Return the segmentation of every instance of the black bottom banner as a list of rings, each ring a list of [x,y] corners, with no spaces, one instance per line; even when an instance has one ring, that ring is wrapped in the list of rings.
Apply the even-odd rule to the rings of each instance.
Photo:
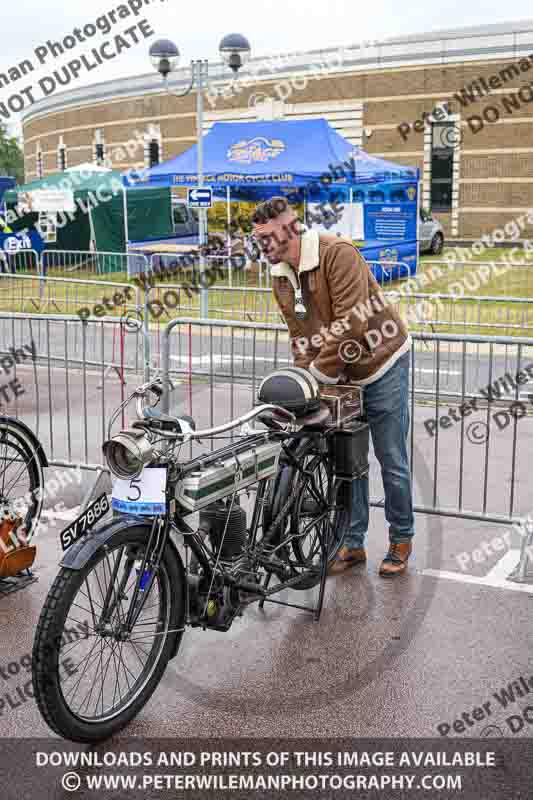
[[[433,798],[472,800],[508,800],[533,798],[533,764],[531,740],[497,738],[448,740],[438,739],[197,739],[180,740],[170,739],[118,738],[96,745],[77,745],[58,739],[3,739],[0,752],[1,796],[5,800],[24,800],[32,798],[175,798],[234,798],[240,800],[255,798],[374,798],[382,800]]]

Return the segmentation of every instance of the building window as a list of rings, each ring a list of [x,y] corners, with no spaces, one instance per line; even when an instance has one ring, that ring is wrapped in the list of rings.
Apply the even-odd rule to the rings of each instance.
[[[441,122],[432,124],[431,161],[431,210],[444,212],[451,211],[452,204],[454,148],[449,144],[455,140],[453,130],[455,123],[451,122]]]
[[[96,143],[95,148],[95,156],[96,164],[100,166],[104,166],[105,162],[105,145],[102,143]]]
[[[65,171],[67,166],[66,147],[63,145],[58,148],[58,169],[61,171]]]
[[[57,243],[57,213],[39,212],[38,226],[42,239],[43,237],[44,242],[48,244]]]
[[[105,144],[101,129],[97,129],[95,132],[93,142],[93,160],[96,165],[101,166],[105,166],[105,161],[106,157],[105,150]]]
[[[44,171],[43,166],[43,153],[39,144],[36,155],[36,170],[38,179],[42,179]]]
[[[149,141],[148,150],[148,166],[151,168],[155,166],[160,163],[160,145],[158,140],[154,139]]]

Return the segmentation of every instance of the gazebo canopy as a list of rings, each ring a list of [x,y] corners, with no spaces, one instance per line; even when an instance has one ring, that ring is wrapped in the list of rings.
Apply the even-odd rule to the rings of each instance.
[[[337,133],[324,118],[307,120],[286,120],[232,123],[215,123],[203,140],[204,180],[219,195],[224,194],[229,185],[233,197],[252,200],[278,193],[294,194],[296,199],[305,190],[309,195],[318,197],[330,186],[351,188],[363,185],[389,183],[417,183],[419,176],[419,168],[404,166],[374,157],[357,148]],[[129,173],[122,177],[126,186],[196,186],[198,181],[197,168],[197,144],[185,152],[142,173]]]

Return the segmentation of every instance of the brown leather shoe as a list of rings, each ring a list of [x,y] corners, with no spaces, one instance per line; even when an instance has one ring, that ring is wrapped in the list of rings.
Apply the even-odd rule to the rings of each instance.
[[[412,551],[412,542],[406,542],[404,543],[391,543],[387,554],[381,564],[379,571],[379,575],[383,577],[394,577],[404,572],[407,568],[408,559]]]
[[[334,559],[331,563],[328,569],[328,575],[335,575],[343,572],[355,565],[365,563],[367,559],[364,548],[349,548],[345,546],[342,546]]]

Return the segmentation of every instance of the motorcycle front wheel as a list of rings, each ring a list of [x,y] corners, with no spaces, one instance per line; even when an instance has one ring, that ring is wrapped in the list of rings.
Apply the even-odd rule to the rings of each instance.
[[[68,740],[86,743],[102,741],[122,729],[142,710],[159,683],[174,649],[176,630],[181,641],[185,611],[184,572],[171,545],[167,545],[152,583],[141,611],[131,631],[127,632],[128,610],[140,607],[143,581],[138,579],[147,547],[149,526],[129,526],[117,530],[80,571],[62,567],[51,587],[40,616],[34,641],[32,665],[34,694],[42,716],[53,731]]]

